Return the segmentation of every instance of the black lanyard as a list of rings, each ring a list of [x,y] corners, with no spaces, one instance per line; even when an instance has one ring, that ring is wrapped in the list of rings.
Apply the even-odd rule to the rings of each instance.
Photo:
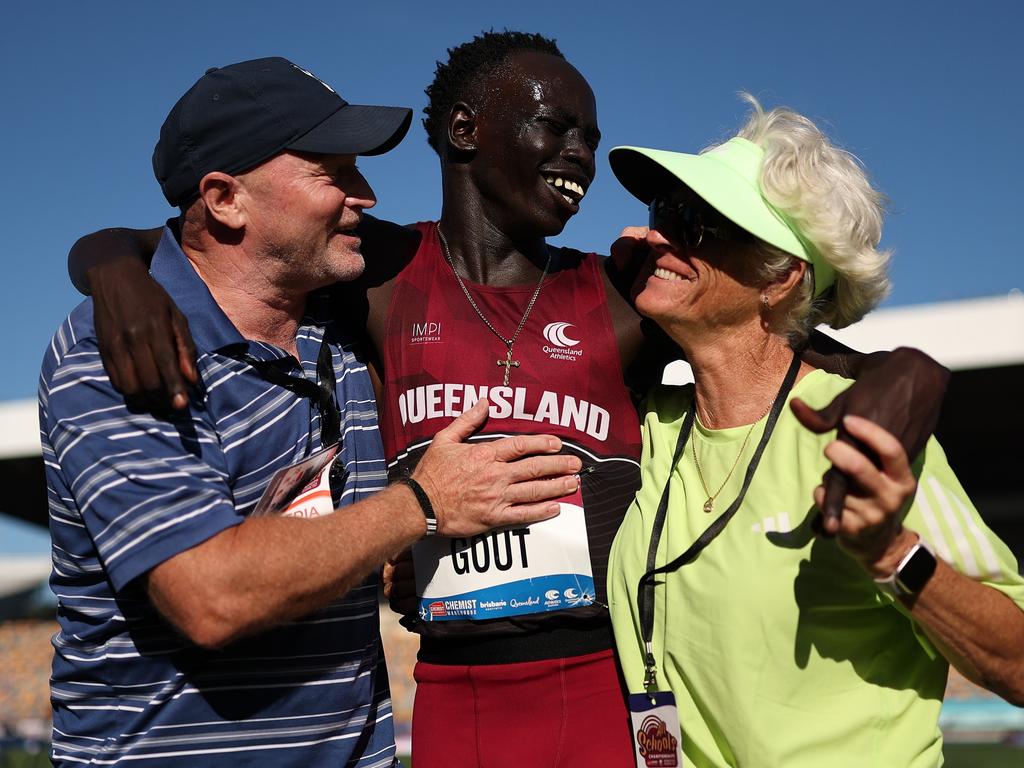
[[[321,445],[326,448],[336,443],[340,437],[340,413],[335,396],[336,378],[331,350],[325,333],[320,346],[317,361],[317,382],[315,383],[305,378],[289,375],[279,368],[281,360],[260,360],[247,352],[233,356],[249,365],[263,378],[270,383],[281,387],[310,400],[320,413],[320,425]]]
[[[656,575],[671,573],[694,561],[699,555],[722,531],[741,505],[790,391],[793,387],[801,362],[799,354],[795,354],[769,413],[763,434],[748,465],[739,495],[732,503],[697,539],[683,554],[661,567],[656,567],[656,557],[668,510],[672,473],[682,456],[696,417],[696,397],[688,410],[680,431],[671,465],[654,521],[645,572],[639,581],[637,598],[642,637],[645,653],[645,671],[644,686],[647,691],[656,690],[656,665],[653,653],[652,642],[654,626],[654,595]]]

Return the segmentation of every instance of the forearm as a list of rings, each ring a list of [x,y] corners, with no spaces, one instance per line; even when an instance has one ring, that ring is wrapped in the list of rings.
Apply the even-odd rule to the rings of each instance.
[[[124,228],[108,228],[82,237],[71,248],[68,258],[68,271],[74,285],[83,295],[91,295],[89,272],[94,268],[108,266],[127,258],[142,260],[148,265],[159,241],[162,229],[137,230]]]
[[[942,654],[959,672],[972,681],[996,693],[1017,706],[1024,706],[1024,612],[1004,594],[986,585],[962,575],[940,560],[935,573],[915,600],[907,605],[911,614]]]
[[[1003,593],[956,571],[938,558],[935,572],[917,595],[898,598],[944,657],[964,676],[1019,706],[1024,706],[1024,612]],[[883,560],[873,569],[873,576],[887,575],[918,540],[917,534],[904,529],[896,538]]]
[[[425,533],[424,516],[410,489],[399,485],[325,517],[310,519],[275,517],[251,518],[174,558],[173,571],[161,572],[165,565],[154,570],[149,592],[157,608],[192,640],[203,647],[219,647],[240,638],[314,612],[359,586],[387,557],[412,544]]]

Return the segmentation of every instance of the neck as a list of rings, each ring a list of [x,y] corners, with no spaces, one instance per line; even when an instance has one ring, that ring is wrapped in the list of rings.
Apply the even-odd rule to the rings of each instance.
[[[205,249],[183,245],[184,252],[224,313],[244,338],[266,342],[282,348],[298,359],[295,337],[306,306],[306,293],[289,288],[286,282],[273,272],[273,264],[251,258],[242,247]]]
[[[777,394],[794,355],[784,338],[753,326],[746,329],[731,328],[728,333],[708,334],[690,334],[691,341],[677,339],[694,371],[697,415],[703,425],[710,429],[721,429],[750,424],[763,417]],[[797,381],[812,369],[805,363],[801,363]]]
[[[469,181],[461,178],[446,178],[444,186],[444,199],[439,226],[448,244],[455,267],[464,278],[476,283],[501,287],[527,284],[538,279],[548,259],[548,251],[543,235],[510,233],[490,215],[479,193],[471,189],[465,189]]]

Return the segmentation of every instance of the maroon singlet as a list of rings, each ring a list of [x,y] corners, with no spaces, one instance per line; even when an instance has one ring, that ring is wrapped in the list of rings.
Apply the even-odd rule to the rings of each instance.
[[[550,274],[515,345],[514,357],[521,365],[512,369],[508,388],[502,386],[505,348],[470,306],[442,252],[434,222],[415,225],[423,237],[415,257],[396,279],[388,312],[384,348],[384,397],[380,425],[391,478],[411,470],[435,433],[484,394],[491,400],[491,415],[478,440],[519,433],[551,433],[562,438],[566,451],[579,455],[588,471],[582,475],[582,494],[596,593],[594,605],[506,618],[416,623],[416,630],[424,636],[420,659],[440,663],[487,664],[567,657],[611,647],[605,590],[608,553],[616,530],[639,484],[639,420],[623,381],[620,358],[605,294],[600,256],[553,247]],[[507,339],[514,332],[536,285],[496,288],[466,282],[480,310]]]

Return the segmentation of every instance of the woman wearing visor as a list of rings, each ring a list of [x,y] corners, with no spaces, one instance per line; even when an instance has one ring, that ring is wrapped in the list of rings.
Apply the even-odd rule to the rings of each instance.
[[[699,155],[626,147],[611,150],[611,166],[622,185],[650,208],[650,276],[636,299],[637,310],[657,323],[683,350],[696,380],[692,386],[656,388],[649,397],[643,435],[642,486],[614,542],[609,569],[609,594],[616,641],[629,691],[639,765],[679,749],[687,766],[934,766],[942,763],[938,717],[949,665],[1018,705],[1024,700],[1024,586],[1012,553],[986,528],[933,439],[911,466],[901,444],[873,423],[849,416],[842,425],[866,450],[802,428],[792,410],[822,407],[851,383],[801,362],[797,353],[812,328],[823,322],[837,329],[856,322],[888,292],[888,254],[879,250],[882,201],[853,157],[831,145],[809,120],[787,109],[764,112],[752,98],[754,113],[736,137]],[[817,522],[823,473],[834,464],[852,482],[841,515]]]

